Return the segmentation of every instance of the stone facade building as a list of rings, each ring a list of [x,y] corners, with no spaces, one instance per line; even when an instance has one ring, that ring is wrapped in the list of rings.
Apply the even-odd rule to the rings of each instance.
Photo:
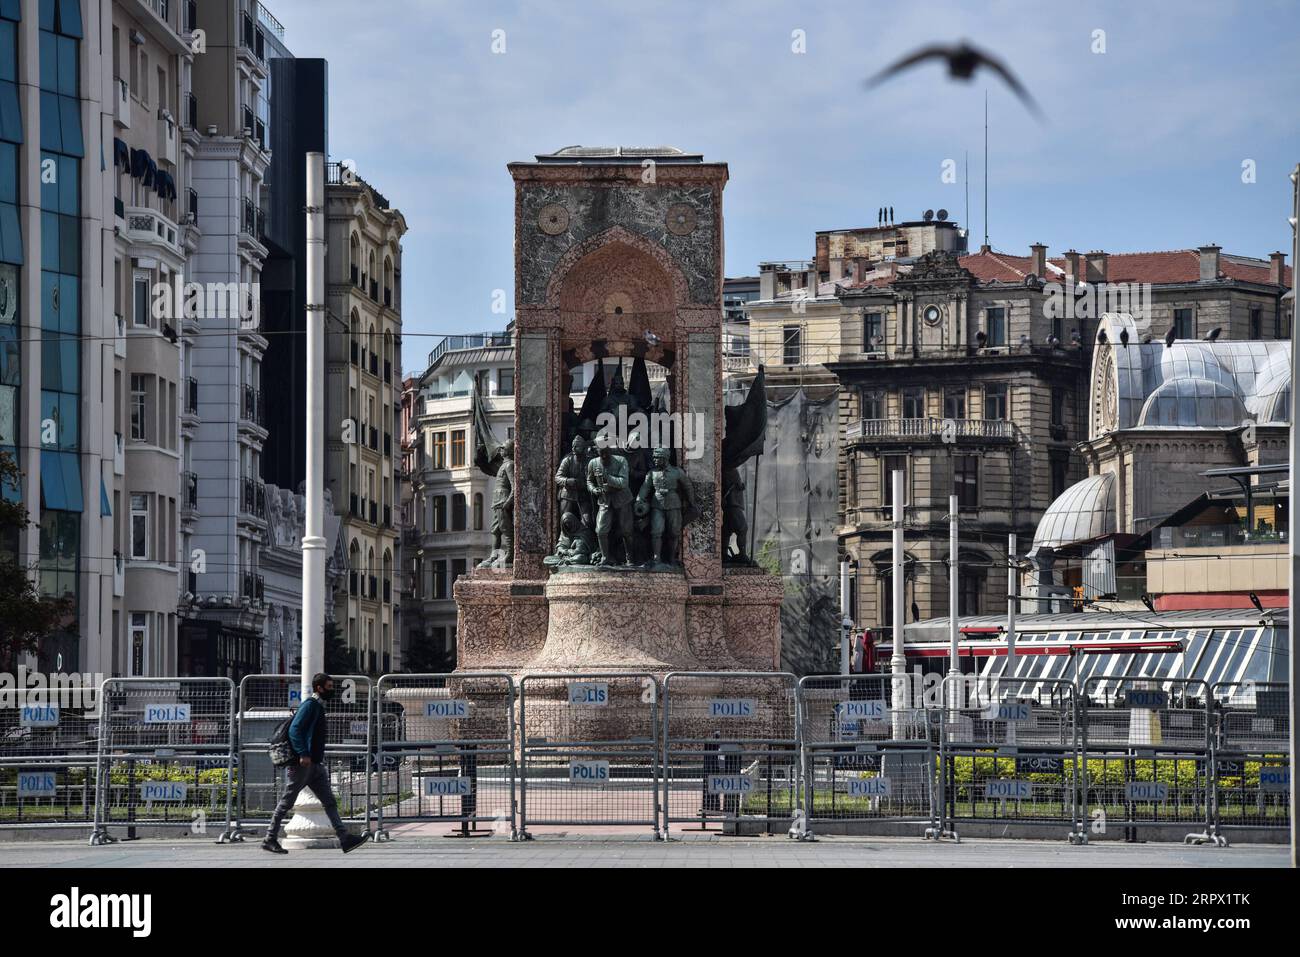
[[[348,570],[348,587],[337,599],[335,614],[359,670],[368,673],[388,672],[394,664],[398,625],[398,541],[397,522],[401,421],[401,238],[406,232],[405,218],[375,188],[340,163],[327,167],[326,208],[328,255],[326,270],[327,325],[326,356],[326,486],[333,496],[334,509],[342,519]]]
[[[890,624],[890,474],[896,467],[906,472],[906,609],[925,618],[948,614],[948,495],[959,495],[962,545],[959,614],[971,615],[1005,609],[1008,534],[1018,535],[1017,550],[1023,556],[1047,507],[1088,470],[1076,446],[1089,435],[1088,378],[1099,316],[1118,298],[1140,316],[1131,339],[1198,339],[1210,334],[1227,339],[1285,339],[1290,333],[1289,301],[1282,299],[1291,277],[1280,252],[1265,260],[1225,254],[1217,246],[1158,253],[1076,253],[1049,259],[1046,247],[1036,244],[1027,256],[1012,256],[984,247],[969,256],[937,243],[929,253],[872,262],[867,256],[847,267],[819,237],[818,256],[805,273],[773,271],[772,289],[786,289],[749,305],[752,364],[767,361],[769,381],[839,387],[840,431],[838,530],[842,555],[852,563],[852,615],[860,627]]]

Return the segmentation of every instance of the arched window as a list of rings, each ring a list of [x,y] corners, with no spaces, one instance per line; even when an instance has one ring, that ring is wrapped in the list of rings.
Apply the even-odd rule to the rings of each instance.
[[[484,527],[484,498],[482,493],[475,493],[473,503],[473,529],[480,532]]]
[[[391,588],[392,576],[392,555],[390,550],[386,549],[383,556],[383,562],[382,569],[383,581],[382,585],[383,591],[383,601],[387,603],[392,600]]]
[[[360,551],[358,542],[354,538],[349,548],[349,594],[356,596],[359,592],[359,583],[361,572],[360,567]]]
[[[360,345],[359,341],[360,329],[360,322],[359,315],[356,309],[353,309],[350,316],[350,361],[354,364],[360,363]]]
[[[368,286],[369,293],[372,299],[377,299],[376,289],[378,282],[378,275],[376,267],[376,258],[374,250],[371,250],[368,255],[368,266],[367,270]]]
[[[394,271],[392,257],[386,255],[384,260],[383,279],[384,286],[383,293],[383,301],[384,305],[391,308],[394,304],[393,295],[393,277]]]
[[[466,530],[466,498],[464,494],[459,492],[452,495],[452,531],[462,531]]]
[[[349,252],[350,280],[353,285],[361,286],[360,273],[361,258],[360,251],[360,242],[357,233],[353,232],[350,237]]]
[[[368,550],[366,566],[366,579],[369,585],[369,588],[367,593],[369,598],[374,599],[377,593],[377,579],[374,547],[370,547]]]

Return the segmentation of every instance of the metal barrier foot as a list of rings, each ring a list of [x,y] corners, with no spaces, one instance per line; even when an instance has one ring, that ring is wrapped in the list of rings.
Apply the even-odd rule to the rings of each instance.
[[[217,844],[240,843],[244,843],[244,836],[238,827],[225,830],[219,837],[216,842]]]
[[[117,843],[117,839],[112,837],[107,831],[96,831],[91,834],[89,841],[90,846],[102,846]]]
[[[381,828],[377,828],[373,833],[372,840],[375,843],[391,842],[393,838],[389,830]]]
[[[1206,844],[1215,843],[1214,839],[1207,833],[1194,834],[1185,835],[1184,842],[1185,845],[1190,845],[1201,846]]]

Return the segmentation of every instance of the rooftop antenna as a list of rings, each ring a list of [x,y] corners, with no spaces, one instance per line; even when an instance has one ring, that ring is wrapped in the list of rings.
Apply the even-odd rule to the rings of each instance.
[[[964,162],[965,172],[965,219],[966,225],[965,229],[968,235],[970,222],[969,201],[969,151],[966,149]]]
[[[987,88],[985,92],[984,143],[984,239],[983,245],[987,247],[989,243],[987,218],[988,212],[988,96]]]

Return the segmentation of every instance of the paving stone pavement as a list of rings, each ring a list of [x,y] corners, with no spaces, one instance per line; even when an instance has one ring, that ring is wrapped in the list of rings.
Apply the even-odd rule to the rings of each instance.
[[[29,867],[108,868],[371,867],[792,867],[1071,867],[1206,868],[1239,867],[1281,868],[1289,866],[1288,850],[1284,846],[1243,844],[1225,848],[1108,842],[1075,847],[1063,842],[968,839],[959,844],[908,838],[825,837],[804,844],[784,838],[725,838],[687,834],[668,842],[653,841],[649,834],[592,835],[572,832],[547,834],[522,843],[498,837],[461,840],[438,836],[408,836],[362,848],[345,857],[337,851],[312,849],[278,857],[261,851],[256,840],[221,846],[203,839],[146,839],[93,848],[75,841],[0,843],[0,868]]]

